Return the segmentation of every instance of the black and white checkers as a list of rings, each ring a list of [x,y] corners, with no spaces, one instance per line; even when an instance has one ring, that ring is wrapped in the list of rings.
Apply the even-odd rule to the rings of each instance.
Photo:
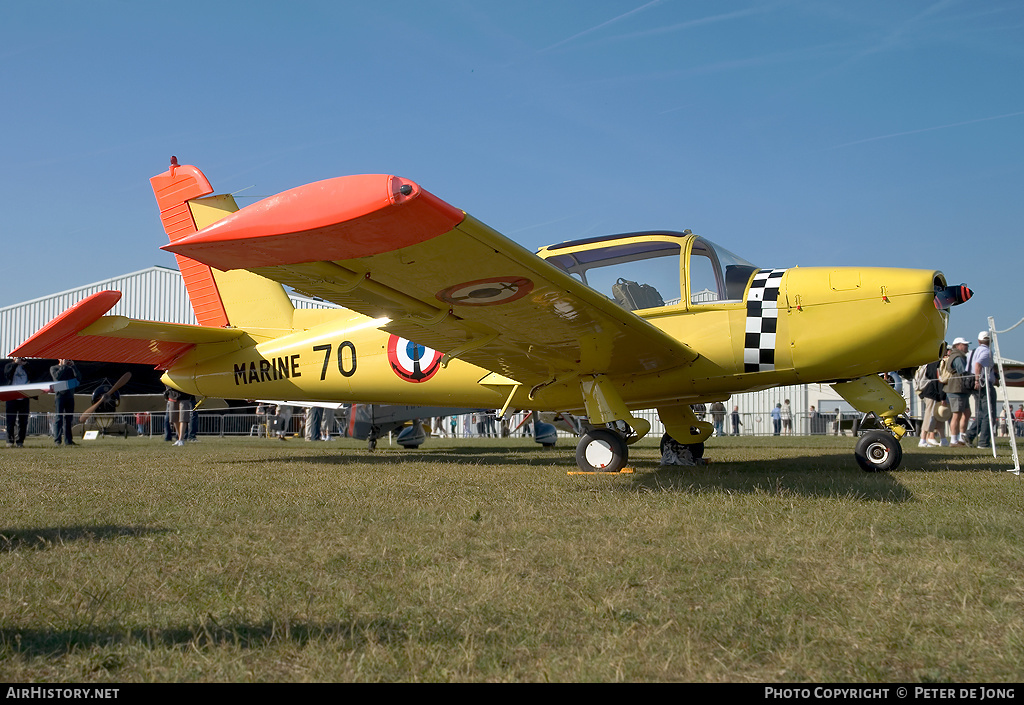
[[[753,277],[747,300],[747,311],[744,346],[744,372],[770,371],[775,370],[776,338],[778,315],[778,301],[780,280],[787,269],[764,269],[757,272]]]

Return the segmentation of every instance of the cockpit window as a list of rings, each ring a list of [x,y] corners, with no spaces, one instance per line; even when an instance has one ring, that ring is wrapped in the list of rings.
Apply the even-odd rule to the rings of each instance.
[[[694,238],[686,270],[689,292],[682,291],[681,266],[682,247],[688,239],[623,241],[612,240],[603,246],[603,239],[582,243],[567,243],[554,250],[586,244],[588,249],[552,254],[545,259],[592,288],[604,294],[628,310],[635,310],[677,305],[683,302],[683,296],[688,295],[689,305],[742,301],[745,290],[757,267],[728,251],[703,238]]]
[[[695,238],[692,248],[688,270],[690,304],[697,305],[724,302],[741,301],[748,283],[758,268],[745,260],[703,238]]]
[[[659,241],[641,241],[614,245],[552,256],[546,260],[573,275],[592,288],[606,295],[628,310],[637,310],[678,304],[681,300],[680,270],[679,265],[681,251],[679,243]]]

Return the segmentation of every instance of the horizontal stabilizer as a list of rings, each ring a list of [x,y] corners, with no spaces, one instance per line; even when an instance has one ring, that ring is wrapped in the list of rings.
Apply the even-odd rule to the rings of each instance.
[[[225,329],[131,319],[123,316],[102,316],[121,299],[121,291],[101,291],[83,300],[54,319],[12,352],[10,356],[145,364],[164,369],[175,359],[197,344],[231,341],[245,334],[241,329]]]

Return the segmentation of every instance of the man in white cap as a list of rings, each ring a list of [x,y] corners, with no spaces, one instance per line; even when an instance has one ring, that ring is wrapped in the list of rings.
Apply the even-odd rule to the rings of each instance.
[[[945,390],[952,414],[950,422],[950,446],[966,446],[966,434],[971,415],[970,399],[971,393],[963,391],[962,380],[966,370],[966,354],[970,343],[964,338],[958,337],[953,341],[946,363],[953,374],[945,384]]]
[[[996,413],[995,377],[992,358],[989,346],[990,339],[988,331],[983,330],[978,333],[978,347],[973,351],[968,359],[969,369],[974,373],[976,381],[975,401],[976,405],[976,416],[967,433],[967,443],[972,443],[976,437],[978,448],[991,448],[993,440],[989,423]]]

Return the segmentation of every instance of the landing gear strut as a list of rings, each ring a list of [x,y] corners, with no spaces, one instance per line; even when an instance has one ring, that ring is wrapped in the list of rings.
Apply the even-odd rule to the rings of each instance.
[[[595,425],[579,441],[576,454],[577,464],[583,472],[619,472],[625,467],[628,457],[628,445],[644,437],[651,430],[651,423],[646,419],[634,416],[625,405],[618,387],[608,378],[602,375],[587,375],[579,379],[589,423]],[[605,424],[602,428],[597,424]]]

